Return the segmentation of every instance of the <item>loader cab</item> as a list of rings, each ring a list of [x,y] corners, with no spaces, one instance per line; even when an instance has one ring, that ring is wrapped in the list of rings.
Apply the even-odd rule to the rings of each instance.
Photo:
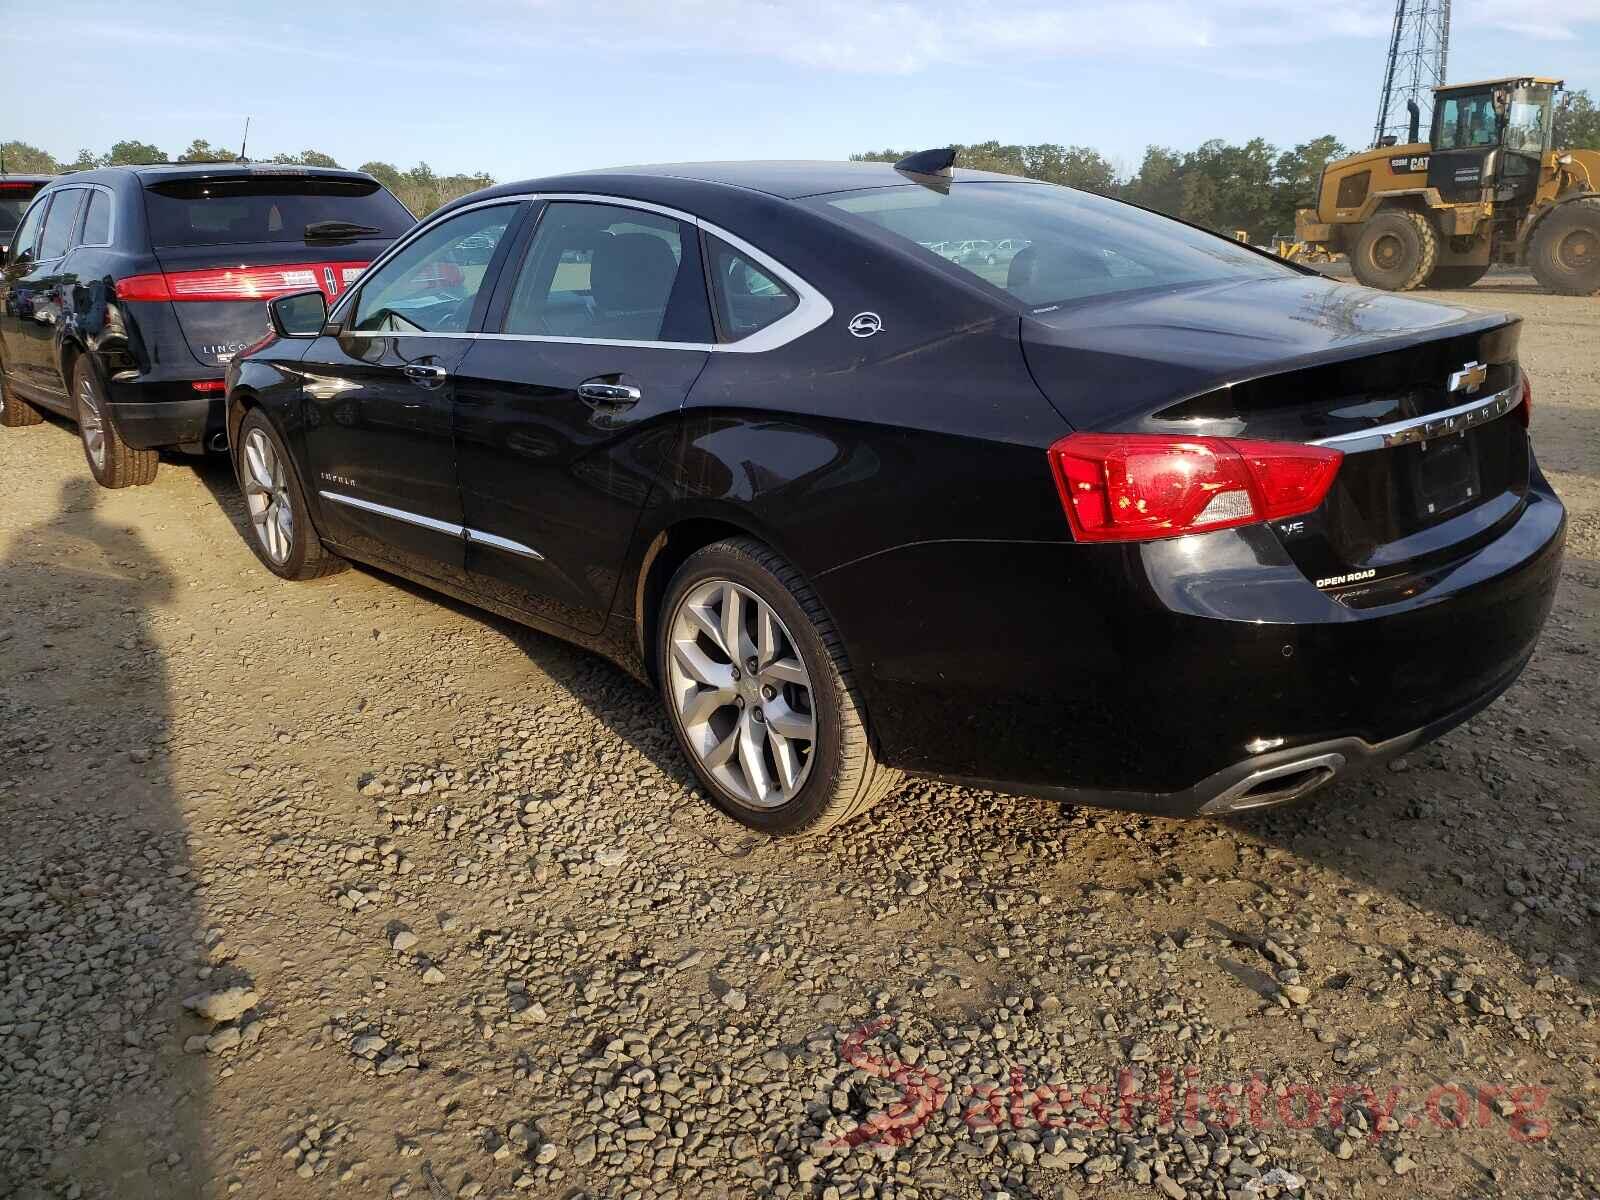
[[[1500,203],[1531,203],[1537,188],[1542,160],[1551,145],[1554,93],[1562,86],[1559,80],[1530,77],[1514,77],[1436,88],[1427,182],[1448,203],[1470,203],[1488,199]]]

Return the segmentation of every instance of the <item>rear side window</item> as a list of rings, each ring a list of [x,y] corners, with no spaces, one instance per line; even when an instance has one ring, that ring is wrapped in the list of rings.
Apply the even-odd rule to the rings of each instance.
[[[330,220],[370,228],[373,232],[356,236],[393,240],[415,224],[410,212],[390,193],[372,180],[259,175],[245,178],[197,178],[160,181],[147,187],[145,197],[152,242],[156,247],[306,241],[306,226]]]
[[[73,188],[59,191],[55,193],[40,236],[37,258],[41,261],[50,260],[64,255],[69,247],[79,204],[83,195],[83,189]]]
[[[548,203],[519,272],[502,330],[510,334],[642,342],[710,343],[712,331],[694,231],[673,218],[622,206],[573,202]]]
[[[111,223],[110,198],[106,193],[91,189],[89,196],[80,244],[92,246],[109,244]]]
[[[1120,292],[1244,279],[1294,277],[1297,271],[1237,243],[1138,208],[1068,188],[1036,183],[970,181],[954,183],[945,193],[914,184],[823,196],[810,202],[840,216],[870,237],[905,247],[933,262],[943,258],[1034,311],[1085,298]]]
[[[443,220],[417,237],[365,279],[357,304],[353,328],[358,331],[465,333],[493,256],[519,206],[514,202],[472,210]]]
[[[745,254],[712,235],[707,234],[706,241],[718,317],[725,339],[731,341],[742,339],[789,314],[799,305],[798,297],[771,274]]]

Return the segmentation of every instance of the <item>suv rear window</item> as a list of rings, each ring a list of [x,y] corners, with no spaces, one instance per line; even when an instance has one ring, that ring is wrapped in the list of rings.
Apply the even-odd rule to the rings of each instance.
[[[1103,294],[1247,278],[1281,278],[1297,272],[1241,245],[1133,206],[1067,188],[1045,184],[968,181],[954,183],[946,194],[915,184],[825,195],[811,202],[848,215],[853,224],[877,237],[916,247],[917,252],[951,262],[1034,310]]]
[[[377,229],[370,237],[393,240],[416,223],[407,209],[378,183],[370,180],[258,176],[247,178],[198,178],[162,181],[146,187],[146,207],[154,246],[181,246],[304,241],[306,225],[324,221],[341,221]]]

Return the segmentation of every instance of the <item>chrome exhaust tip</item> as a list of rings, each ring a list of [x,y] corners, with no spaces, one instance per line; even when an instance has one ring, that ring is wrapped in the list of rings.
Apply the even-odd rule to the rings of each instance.
[[[1289,761],[1248,773],[1202,807],[1200,812],[1205,815],[1226,814],[1276,806],[1296,800],[1333,781],[1346,764],[1345,756],[1335,753],[1326,753]]]
[[[209,450],[219,453],[226,453],[228,449],[228,440],[226,432],[218,432],[208,438],[206,444]]]

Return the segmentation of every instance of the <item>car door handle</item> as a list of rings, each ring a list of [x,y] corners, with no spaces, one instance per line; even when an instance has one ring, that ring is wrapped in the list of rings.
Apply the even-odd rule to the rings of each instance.
[[[434,365],[419,363],[408,363],[403,368],[403,373],[407,378],[420,383],[438,383],[448,378],[449,373],[446,368]]]
[[[615,407],[632,405],[642,398],[641,390],[633,386],[593,381],[580,384],[577,390],[580,398],[592,404],[601,404]]]

